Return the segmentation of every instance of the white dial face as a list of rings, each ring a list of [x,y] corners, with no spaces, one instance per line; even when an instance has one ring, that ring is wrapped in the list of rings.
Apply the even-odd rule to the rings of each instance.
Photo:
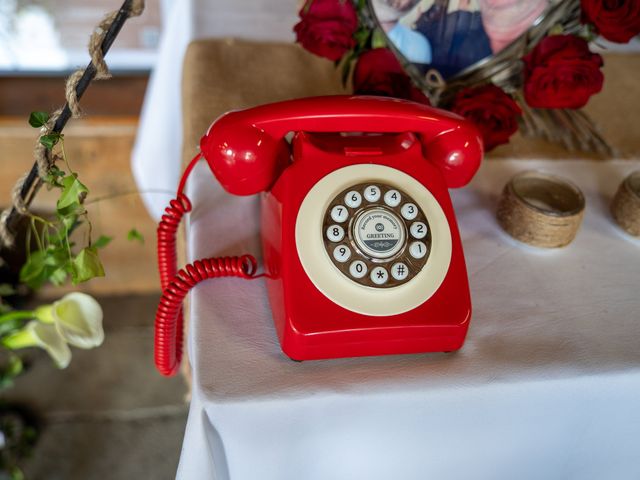
[[[329,204],[324,217],[324,244],[332,262],[348,279],[362,285],[374,288],[388,288],[398,286],[410,281],[426,266],[431,241],[427,217],[412,198],[400,188],[381,182],[352,184],[336,195]],[[421,251],[415,251],[419,242]]]
[[[304,270],[315,287],[332,302],[350,311],[370,316],[386,316],[400,314],[418,307],[437,292],[445,278],[450,266],[452,251],[452,238],[448,220],[438,201],[430,191],[413,177],[395,168],[370,163],[345,166],[319,179],[306,195],[298,210],[295,228],[295,243],[298,256]],[[404,246],[395,254],[386,258],[378,258],[366,254],[356,243],[353,231],[355,221],[365,209],[381,209],[392,213],[404,226]],[[427,235],[420,240],[410,235],[410,227],[413,222],[422,222],[427,228]],[[331,211],[337,204],[348,208],[348,218],[340,223],[332,218]],[[365,187],[375,186],[381,191],[378,201],[371,202],[364,197]],[[333,225],[342,227],[345,235],[340,241],[334,242],[326,236],[335,232],[326,230]],[[392,194],[387,195],[390,190],[398,191],[400,203],[394,208]],[[414,253],[421,259],[411,255],[410,246],[417,242],[423,243],[414,247]]]
[[[393,256],[404,247],[405,235],[405,229],[402,221],[393,212],[380,208],[369,208],[360,213],[353,226],[353,236],[357,245],[363,253],[371,257],[378,258],[388,258]]]

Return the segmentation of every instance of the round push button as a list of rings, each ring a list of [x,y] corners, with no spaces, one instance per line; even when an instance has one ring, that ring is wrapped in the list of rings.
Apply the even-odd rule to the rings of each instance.
[[[418,210],[415,204],[411,203],[405,203],[401,208],[401,213],[404,218],[408,220],[412,220],[416,218],[418,214]]]
[[[390,190],[385,193],[384,198],[384,202],[390,207],[396,207],[400,204],[401,200],[401,194],[396,190]]]
[[[344,230],[341,226],[337,225],[332,225],[327,228],[326,233],[327,238],[332,242],[337,242],[341,241],[344,237]]]
[[[366,187],[364,191],[364,195],[365,199],[369,202],[376,202],[380,199],[381,195],[381,191],[380,188],[374,185],[371,185]]]
[[[347,193],[344,198],[345,203],[348,207],[353,208],[357,208],[361,205],[362,201],[362,197],[360,193],[358,191],[352,190]]]
[[[427,251],[426,245],[423,242],[417,241],[411,244],[409,248],[409,252],[411,256],[417,259],[421,259],[422,258],[426,255]]]
[[[365,255],[379,259],[391,257],[401,250],[405,243],[405,232],[403,222],[393,213],[385,209],[379,208],[370,208],[361,213],[355,220],[353,228],[353,237],[358,247]]]
[[[386,269],[379,266],[372,269],[370,276],[372,282],[377,285],[382,285],[386,283],[388,279],[388,273]]]
[[[337,205],[332,208],[331,213],[331,217],[335,222],[340,223],[344,222],[348,217],[348,212],[347,208],[341,205]]]
[[[410,227],[410,232],[411,236],[417,239],[422,239],[426,236],[427,232],[427,227],[425,223],[421,222],[413,222]]]
[[[349,268],[349,273],[355,278],[362,278],[366,275],[367,271],[367,267],[365,263],[361,260],[357,260],[352,262]]]
[[[343,263],[348,260],[351,256],[351,250],[345,245],[338,245],[333,251],[333,256],[335,260],[341,263]]]
[[[399,262],[394,264],[391,268],[391,274],[394,279],[400,281],[406,279],[409,273],[408,267],[402,262]]]

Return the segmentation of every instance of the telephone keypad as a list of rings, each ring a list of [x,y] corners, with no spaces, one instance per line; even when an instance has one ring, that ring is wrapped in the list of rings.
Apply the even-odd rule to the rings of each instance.
[[[410,196],[397,187],[378,182],[353,185],[342,191],[329,204],[325,213],[323,225],[325,247],[330,260],[337,269],[351,280],[361,285],[373,288],[392,288],[411,281],[424,267],[428,261],[431,245],[431,234],[427,217]]]
[[[331,211],[331,217],[335,222],[340,223],[344,222],[348,217],[348,212],[347,208],[342,205],[336,205]]]
[[[358,279],[363,278],[366,274],[368,269],[366,263],[360,260],[356,260],[350,264],[349,268],[349,272],[351,276]]]
[[[401,215],[407,220],[413,220],[417,217],[418,213],[418,209],[415,204],[411,203],[407,203],[402,206],[401,211]]]
[[[386,283],[388,279],[388,274],[387,270],[383,267],[377,266],[371,271],[370,278],[373,283],[377,285],[382,285]]]
[[[354,209],[360,207],[360,206],[362,202],[362,197],[360,193],[356,191],[352,190],[347,193],[344,198],[345,204],[349,207]]]
[[[364,195],[365,199],[369,202],[376,202],[380,199],[381,195],[381,192],[380,188],[374,185],[370,185],[366,187],[364,191]]]
[[[387,206],[392,207],[396,207],[400,204],[402,200],[402,196],[401,195],[397,190],[393,189],[388,191],[387,191],[384,196],[384,201]]]
[[[410,227],[410,233],[413,238],[418,239],[422,239],[426,236],[427,232],[427,228],[426,225],[422,222],[413,222]]]
[[[333,251],[333,258],[337,261],[341,263],[343,263],[347,261],[351,256],[351,252],[350,248],[345,245],[338,245]]]
[[[391,274],[394,279],[401,281],[407,278],[409,271],[407,265],[401,262],[399,262],[394,264],[391,268]]]
[[[340,226],[335,224],[328,227],[326,231],[327,238],[332,242],[338,242],[342,241],[345,235],[344,229]]]
[[[426,255],[427,251],[426,245],[423,242],[417,241],[410,244],[409,251],[410,255],[414,258],[419,259],[423,258]]]

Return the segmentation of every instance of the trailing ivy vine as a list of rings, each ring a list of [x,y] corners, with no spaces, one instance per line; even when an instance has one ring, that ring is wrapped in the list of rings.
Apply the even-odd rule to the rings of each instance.
[[[54,159],[63,161],[54,163],[44,181],[48,189],[59,191],[55,215],[51,218],[45,218],[29,212],[30,228],[26,237],[27,258],[20,272],[20,281],[32,288],[37,289],[47,282],[60,286],[69,279],[76,284],[98,277],[104,276],[104,269],[97,250],[104,247],[111,241],[111,237],[101,236],[94,242],[92,238],[92,227],[84,202],[90,190],[81,181],[77,173],[71,167],[65,152],[63,134],[48,131],[44,128],[50,116],[44,112],[32,112],[28,121],[32,127],[44,129],[39,139],[40,143],[50,150]],[[73,233],[82,228],[84,230],[83,241],[80,246],[71,238]],[[57,167],[59,163],[63,164],[64,168]],[[75,240],[80,235],[74,235]]]

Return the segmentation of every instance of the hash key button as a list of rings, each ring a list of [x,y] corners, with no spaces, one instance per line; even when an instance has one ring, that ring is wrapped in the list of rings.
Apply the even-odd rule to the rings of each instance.
[[[391,268],[391,273],[392,277],[396,280],[401,281],[407,278],[409,272],[407,266],[403,263],[399,262],[394,264]]]

